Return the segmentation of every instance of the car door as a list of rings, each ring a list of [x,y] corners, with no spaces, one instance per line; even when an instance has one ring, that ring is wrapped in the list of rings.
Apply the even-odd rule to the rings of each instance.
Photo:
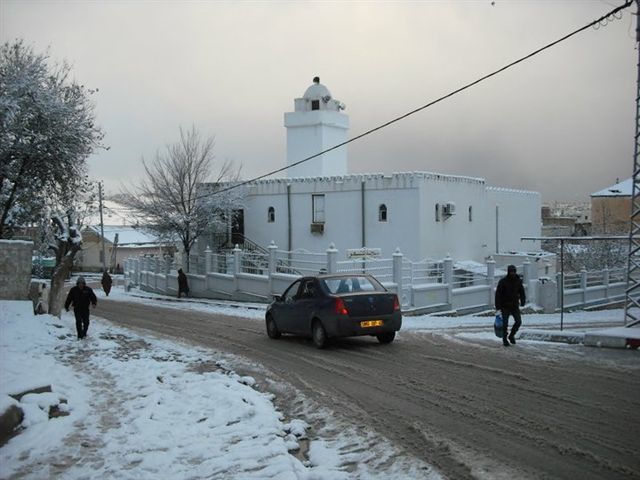
[[[294,307],[292,311],[292,322],[291,327],[293,333],[301,334],[305,335],[310,334],[310,328],[311,318],[317,306],[321,292],[319,290],[316,279],[303,279],[297,296],[294,301]]]
[[[272,308],[273,315],[278,329],[282,332],[292,333],[292,330],[296,299],[302,282],[300,279],[291,284],[281,297],[281,301],[275,303]]]

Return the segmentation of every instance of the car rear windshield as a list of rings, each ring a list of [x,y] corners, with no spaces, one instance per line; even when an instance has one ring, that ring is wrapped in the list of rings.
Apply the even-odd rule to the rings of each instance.
[[[330,293],[334,294],[353,293],[362,292],[385,291],[384,287],[376,281],[365,276],[349,276],[351,277],[327,278],[322,280]]]

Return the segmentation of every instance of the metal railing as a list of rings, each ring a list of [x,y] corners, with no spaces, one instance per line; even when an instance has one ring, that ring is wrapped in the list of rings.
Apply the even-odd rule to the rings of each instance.
[[[342,273],[367,273],[372,275],[380,281],[384,282],[393,280],[393,259],[350,259],[348,260],[340,261],[336,262],[337,266],[337,272]]]
[[[327,257],[326,253],[313,253],[302,250],[288,251],[276,250],[276,270],[280,273],[291,273],[301,275],[315,275],[321,272],[325,272],[327,267]]]

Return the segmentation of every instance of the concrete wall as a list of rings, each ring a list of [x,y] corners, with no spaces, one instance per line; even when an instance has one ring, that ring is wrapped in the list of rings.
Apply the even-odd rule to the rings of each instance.
[[[618,196],[614,197],[591,197],[591,212],[593,232],[599,234],[613,234],[628,233],[631,211],[631,197]]]
[[[32,258],[34,243],[29,241],[24,241],[0,240],[0,299],[17,300],[28,300],[29,288],[31,278]]]

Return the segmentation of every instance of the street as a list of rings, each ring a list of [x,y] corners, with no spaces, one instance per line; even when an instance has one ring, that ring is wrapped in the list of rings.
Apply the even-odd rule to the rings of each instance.
[[[584,347],[523,342],[506,349],[498,341],[472,340],[437,332],[401,332],[394,343],[382,346],[374,338],[354,338],[332,342],[326,350],[316,350],[307,339],[293,337],[271,340],[266,335],[262,321],[132,303],[107,298],[102,300],[94,314],[123,326],[150,331],[176,339],[238,355],[264,366],[270,379],[278,383],[287,384],[333,411],[338,418],[384,436],[400,449],[436,467],[448,478],[570,478],[593,479],[639,478],[640,458],[637,454],[637,435],[640,406],[640,368],[638,351],[588,349]]]

